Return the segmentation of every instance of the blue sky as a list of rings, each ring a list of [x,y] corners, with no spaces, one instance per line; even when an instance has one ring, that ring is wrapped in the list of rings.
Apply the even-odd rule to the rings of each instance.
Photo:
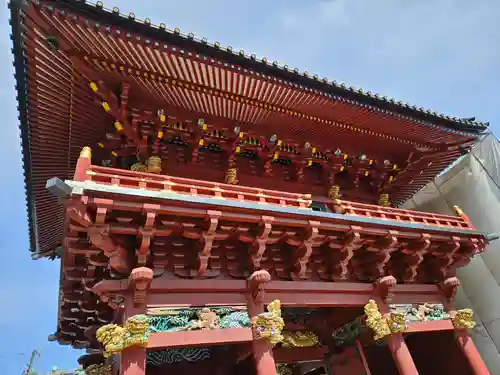
[[[117,5],[123,13],[134,12],[139,18],[150,17],[155,25],[164,22],[172,29],[178,27],[184,32],[191,32],[239,49],[304,70],[358,87],[459,117],[477,116],[478,120],[491,122],[491,127],[497,134],[500,127],[500,115],[498,103],[498,85],[500,81],[500,34],[497,29],[500,18],[500,2],[496,0],[331,0],[255,0],[249,1],[207,0],[144,0],[137,2],[126,0],[109,0],[104,3],[109,9]],[[4,197],[0,225],[0,307],[0,366],[3,375],[19,375],[33,348],[42,351],[34,366],[40,371],[49,371],[53,365],[68,369],[76,367],[78,352],[45,340],[56,328],[57,306],[58,262],[32,261],[29,256],[24,186],[21,168],[21,156],[13,73],[8,9],[5,0],[0,12],[0,54],[7,58],[0,60],[0,101],[2,117],[0,129],[0,158],[3,162],[4,177],[0,186],[0,196]]]

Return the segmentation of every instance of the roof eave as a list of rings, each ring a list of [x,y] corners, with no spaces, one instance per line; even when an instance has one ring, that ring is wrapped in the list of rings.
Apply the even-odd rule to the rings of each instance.
[[[27,214],[29,229],[29,237],[30,251],[36,253],[38,249],[38,245],[36,239],[36,218],[34,214],[34,205],[32,197],[32,181],[30,169],[31,159],[27,112],[28,101],[27,94],[27,78],[25,72],[25,59],[23,55],[22,40],[22,24],[21,15],[22,9],[28,5],[21,0],[11,0],[9,3],[11,17],[10,22],[12,30],[11,39],[13,43],[12,51],[14,58],[13,64],[15,69],[16,90],[18,105],[18,114],[22,145],[23,165],[23,171],[27,204]]]
[[[246,55],[240,51],[236,52],[230,47],[222,47],[219,42],[211,44],[204,38],[200,40],[196,39],[193,34],[183,35],[177,28],[173,31],[152,25],[150,21],[145,22],[134,17],[127,16],[84,1],[72,0],[59,0],[57,6],[63,6],[70,10],[93,18],[103,19],[108,23],[129,29],[150,37],[159,39],[196,52],[263,74],[272,76],[335,96],[362,104],[372,106],[404,116],[451,130],[468,133],[472,136],[478,135],[486,130],[489,124],[480,122],[467,120],[449,116],[414,106],[375,94],[324,79],[320,79],[317,75],[311,75],[305,71],[300,73],[298,69],[291,69],[286,65],[281,66],[276,62],[268,62],[266,58],[259,59],[254,55]]]

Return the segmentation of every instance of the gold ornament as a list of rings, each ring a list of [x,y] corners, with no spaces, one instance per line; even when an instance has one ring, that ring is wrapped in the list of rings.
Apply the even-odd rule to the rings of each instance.
[[[380,197],[379,202],[378,202],[380,206],[384,207],[388,207],[390,206],[389,195],[390,194],[381,194]]]
[[[253,335],[255,339],[266,339],[273,346],[283,341],[283,337],[281,333],[284,327],[284,319],[281,317],[280,300],[273,300],[267,307],[268,312],[265,312],[253,317],[251,322]]]
[[[147,172],[148,168],[145,164],[140,163],[136,163],[131,166],[131,170],[135,172]]]
[[[328,195],[329,199],[334,200],[336,200],[340,198],[340,187],[337,185],[333,185],[329,190]]]
[[[151,173],[160,174],[162,170],[162,161],[160,157],[156,156],[152,156],[148,159],[147,166],[147,172]]]
[[[406,331],[406,318],[404,313],[395,311],[390,313],[390,317],[387,320],[390,329],[392,333],[402,333]]]
[[[112,365],[110,364],[92,364],[87,367],[83,372],[87,375],[112,375]]]
[[[371,328],[374,333],[374,340],[377,341],[391,334],[391,330],[387,321],[382,315],[379,310],[377,304],[374,300],[369,300],[369,302],[364,306],[364,310],[367,317],[366,321],[366,325]]]
[[[83,158],[91,159],[92,154],[91,149],[90,147],[86,146],[87,147],[83,147],[82,151],[80,153],[80,157]]]
[[[105,350],[103,354],[106,358],[110,357],[115,354],[118,354],[125,349],[134,346],[138,346],[143,347],[147,346],[149,335],[148,331],[149,327],[149,318],[145,315],[136,315],[127,319],[124,327],[114,324],[105,325],[98,329],[96,333],[97,340],[104,346]]]
[[[238,170],[237,168],[230,168],[229,170],[228,168],[225,178],[225,183],[234,185],[238,184],[237,174]]]
[[[453,324],[456,329],[471,329],[475,327],[476,323],[473,319],[473,311],[470,309],[463,309],[456,311],[455,315],[452,319]]]
[[[315,333],[307,331],[302,332],[298,331],[292,332],[286,331],[282,333],[283,337],[282,346],[285,347],[290,348],[313,347],[319,345],[319,338]]]

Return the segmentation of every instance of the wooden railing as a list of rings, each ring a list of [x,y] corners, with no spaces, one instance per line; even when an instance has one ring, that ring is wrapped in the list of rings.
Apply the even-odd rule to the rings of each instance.
[[[362,216],[371,218],[402,221],[405,222],[456,228],[469,229],[475,229],[466,215],[457,207],[457,216],[429,213],[403,209],[366,204],[341,200],[334,200],[331,204],[334,212],[354,216]]]
[[[268,204],[311,210],[312,199],[310,194],[301,194],[237,185],[233,185],[215,182],[190,179],[178,177],[97,166],[90,164],[90,149],[84,149],[78,161],[74,179],[78,181],[89,181],[107,185],[166,192],[226,200],[236,200],[242,202]],[[457,216],[428,213],[341,200],[331,200],[328,205],[332,211],[340,214],[386,220],[394,220],[403,222],[462,229],[475,229],[466,215],[457,207]]]
[[[102,184],[113,185],[122,187],[143,189],[157,191],[171,192],[188,195],[221,199],[236,200],[244,202],[274,204],[286,207],[291,207],[305,209],[310,209],[311,203],[311,196],[307,194],[299,194],[235,185],[190,179],[171,176],[129,171],[90,165],[86,172],[87,180]]]

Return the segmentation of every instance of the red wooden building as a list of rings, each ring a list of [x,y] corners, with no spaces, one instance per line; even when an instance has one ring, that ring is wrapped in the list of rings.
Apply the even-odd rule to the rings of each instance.
[[[484,250],[489,238],[476,230],[459,208],[456,216],[435,215],[395,208],[471,147],[488,124],[448,116],[360,90],[227,47],[146,20],[78,0],[10,0],[31,246],[34,258],[61,258],[60,298],[56,332],[50,339],[88,351],[80,360],[87,374],[143,375],[200,371],[204,374],[372,374],[489,374],[466,330],[473,327],[472,310],[455,310],[453,302],[458,284],[454,271]]]

